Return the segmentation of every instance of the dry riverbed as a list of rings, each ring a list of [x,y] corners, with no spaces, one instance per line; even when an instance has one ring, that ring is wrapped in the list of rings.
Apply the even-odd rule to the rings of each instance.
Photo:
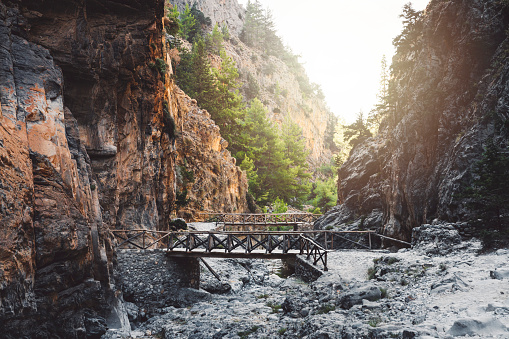
[[[135,327],[130,336],[141,338],[380,338],[449,338],[465,336],[471,338],[509,338],[509,251],[504,249],[489,254],[477,255],[480,245],[478,241],[460,242],[459,235],[450,229],[423,225],[420,237],[414,248],[392,253],[385,251],[358,251],[348,250],[329,253],[329,270],[315,282],[305,283],[295,276],[281,277],[281,261],[222,259],[206,259],[223,280],[219,282],[205,268],[202,272],[202,289],[193,296],[193,304],[162,308],[147,319],[140,320],[139,309],[129,304],[131,322]],[[110,331],[105,338],[126,337]]]

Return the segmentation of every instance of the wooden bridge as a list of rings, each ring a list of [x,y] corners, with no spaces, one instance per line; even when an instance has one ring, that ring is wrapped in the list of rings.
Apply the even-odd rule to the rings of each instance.
[[[327,268],[327,250],[304,234],[296,232],[224,232],[220,231],[208,232],[189,231],[169,232],[142,230],[112,230],[113,235],[120,240],[116,247],[121,248],[125,246],[140,249],[165,248],[169,256],[180,257],[210,257],[233,258],[251,258],[282,259],[294,257],[298,254],[306,255],[308,259],[312,258],[313,264],[322,263],[325,271]]]
[[[282,259],[306,254],[307,259],[312,259],[314,266],[318,263],[323,264],[324,270],[327,270],[327,252],[336,247],[333,243],[349,244],[355,248],[372,249],[374,237],[383,238],[409,246],[409,243],[381,235],[373,231],[302,230],[296,231],[299,226],[313,223],[319,216],[307,213],[255,214],[226,214],[213,214],[217,226],[223,226],[223,231],[154,231],[141,229],[137,230],[111,230],[112,234],[117,238],[117,248],[129,248],[146,249],[165,248],[169,256],[182,257],[201,257]],[[266,228],[290,226],[291,230],[279,231],[271,231]],[[242,231],[230,229],[236,227],[243,228]],[[255,227],[256,229],[245,230],[245,227]]]
[[[292,229],[295,231],[306,225],[311,227],[322,214],[300,213],[287,213],[261,214],[217,213],[208,213],[207,216],[216,223],[216,227],[222,225],[223,231],[248,231],[273,230],[287,230]]]

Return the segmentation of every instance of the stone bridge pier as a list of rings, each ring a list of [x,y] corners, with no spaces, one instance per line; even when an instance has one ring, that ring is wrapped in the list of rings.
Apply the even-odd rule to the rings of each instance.
[[[136,304],[139,308],[150,309],[171,306],[183,306],[192,301],[199,292],[191,289],[198,289],[200,280],[200,267],[198,258],[179,258],[167,257],[165,249],[148,249],[144,250],[118,249],[117,254],[117,267],[115,271],[115,280],[123,292],[124,300]]]

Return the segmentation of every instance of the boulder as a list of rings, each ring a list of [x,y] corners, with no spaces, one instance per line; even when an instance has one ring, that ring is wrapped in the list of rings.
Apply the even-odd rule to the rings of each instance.
[[[490,318],[486,318],[476,319],[472,318],[460,319],[454,322],[453,326],[449,329],[447,333],[453,336],[490,336],[504,334],[509,334],[506,327],[497,319],[489,317]]]
[[[376,286],[370,285],[372,286],[364,286],[352,289],[342,295],[339,299],[337,303],[341,308],[346,309],[350,309],[352,306],[362,304],[363,300],[374,301],[381,299],[382,294],[380,289]]]

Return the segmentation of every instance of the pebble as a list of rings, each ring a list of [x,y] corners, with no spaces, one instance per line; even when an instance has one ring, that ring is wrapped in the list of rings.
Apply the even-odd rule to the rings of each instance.
[[[453,335],[468,335],[480,337],[509,338],[509,300],[506,294],[502,294],[507,288],[507,280],[489,279],[489,271],[502,273],[507,264],[507,250],[500,250],[493,254],[479,255],[470,249],[478,247],[458,242],[449,229],[449,236],[460,250],[454,247],[433,252],[428,245],[391,254],[400,260],[391,264],[379,260],[379,279],[367,280],[367,269],[373,266],[373,258],[390,255],[385,253],[345,251],[329,253],[329,271],[315,282],[305,283],[294,276],[284,279],[276,276],[274,263],[261,260],[207,259],[207,261],[232,289],[223,294],[207,294],[205,300],[196,300],[191,308],[166,306],[145,316],[149,320],[132,323],[136,331],[163,338],[212,338],[212,332],[215,338],[238,338],[243,334],[249,338],[279,338],[284,328],[284,338],[368,338],[372,337],[383,338],[397,337],[404,338],[449,337]],[[346,310],[339,308],[341,297],[355,293],[372,291],[373,286],[384,291],[388,297],[370,301],[361,297],[359,303]],[[213,281],[214,277],[207,271],[202,271],[201,278],[203,283]],[[430,229],[426,229],[426,236],[431,237]]]

